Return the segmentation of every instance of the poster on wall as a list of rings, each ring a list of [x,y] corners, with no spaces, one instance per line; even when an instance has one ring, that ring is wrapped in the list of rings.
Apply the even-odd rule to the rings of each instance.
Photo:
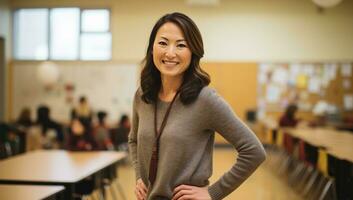
[[[281,94],[281,90],[279,86],[273,84],[269,84],[271,85],[268,85],[266,95],[266,99],[268,103],[278,103],[280,99]]]
[[[352,65],[348,63],[344,63],[346,64],[342,64],[341,67],[341,76],[344,77],[351,77],[352,75]]]
[[[348,111],[353,110],[353,94],[348,94],[350,95],[344,95],[343,102],[344,100],[344,109]]]
[[[308,89],[308,91],[312,93],[317,94],[320,92],[321,81],[320,81],[319,77],[315,76],[313,78],[312,76],[309,80]]]

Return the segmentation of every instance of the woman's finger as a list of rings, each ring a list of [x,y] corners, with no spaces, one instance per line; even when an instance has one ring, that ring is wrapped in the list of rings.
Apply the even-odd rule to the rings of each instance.
[[[192,195],[185,195],[181,197],[176,200],[192,200],[197,199]]]
[[[147,189],[146,185],[142,182],[141,181],[140,186],[144,191],[146,193],[147,193]]]
[[[172,200],[176,200],[186,195],[190,195],[194,193],[193,190],[182,190],[178,191],[173,197]]]
[[[138,188],[136,188],[135,191],[135,193],[137,200],[143,200],[142,193],[141,195]]]
[[[174,189],[173,194],[173,195],[180,191],[181,190],[192,190],[193,186],[187,185],[180,185]]]
[[[143,198],[145,199],[147,195],[147,193],[142,187],[138,187],[138,189]]]

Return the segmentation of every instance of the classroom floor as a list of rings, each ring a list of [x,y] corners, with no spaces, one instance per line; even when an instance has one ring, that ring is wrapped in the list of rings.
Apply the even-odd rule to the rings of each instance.
[[[291,200],[302,200],[302,198],[297,194],[293,190],[287,186],[287,184],[276,175],[273,172],[269,167],[268,162],[265,161],[251,177],[234,192],[225,198],[225,200],[245,199],[258,200],[280,200],[284,199]],[[224,148],[216,148],[214,152],[214,173],[210,180],[212,184],[219,176],[220,176],[231,167],[235,159],[236,155],[232,149]],[[134,177],[134,172],[131,166],[127,165],[124,165],[119,168],[119,179],[128,200],[136,199],[134,195],[134,188],[135,182]],[[111,199],[109,194],[107,194],[108,198],[106,199]]]

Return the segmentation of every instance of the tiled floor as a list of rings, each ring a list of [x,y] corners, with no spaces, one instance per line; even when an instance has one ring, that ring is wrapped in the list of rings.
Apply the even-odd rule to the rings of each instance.
[[[242,185],[238,189],[228,196],[225,200],[236,200],[240,199],[247,200],[284,200],[282,199],[291,200],[301,200],[301,198],[290,188],[286,185],[286,183],[273,173],[269,168],[266,161],[262,166],[260,166],[256,172]],[[213,182],[226,171],[231,167],[236,158],[236,153],[232,149],[222,148],[221,149],[217,148],[214,153],[214,173],[211,178],[211,182]],[[127,165],[125,166],[121,166],[119,170],[119,179],[127,197],[127,200],[131,200],[135,199],[134,192],[135,179],[134,172],[131,166]],[[109,193],[108,195],[108,199],[111,199]]]

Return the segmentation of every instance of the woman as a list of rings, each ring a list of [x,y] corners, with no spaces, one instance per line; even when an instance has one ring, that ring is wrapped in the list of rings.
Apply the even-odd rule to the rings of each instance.
[[[210,81],[208,74],[200,68],[199,62],[204,53],[201,35],[195,23],[185,15],[178,12],[166,15],[159,19],[153,28],[151,33],[143,70],[141,74],[141,86],[137,91],[134,98],[132,127],[129,137],[129,145],[133,163],[136,173],[136,187],[135,192],[137,199],[147,199],[151,200],[166,199],[180,200],[187,199],[222,199],[236,189],[258,166],[265,158],[265,152],[262,146],[254,134],[235,116],[230,107],[214,90],[207,87]],[[235,147],[239,153],[238,159],[235,165],[216,182],[210,186],[208,180],[212,173],[212,155],[215,130],[219,133]]]

